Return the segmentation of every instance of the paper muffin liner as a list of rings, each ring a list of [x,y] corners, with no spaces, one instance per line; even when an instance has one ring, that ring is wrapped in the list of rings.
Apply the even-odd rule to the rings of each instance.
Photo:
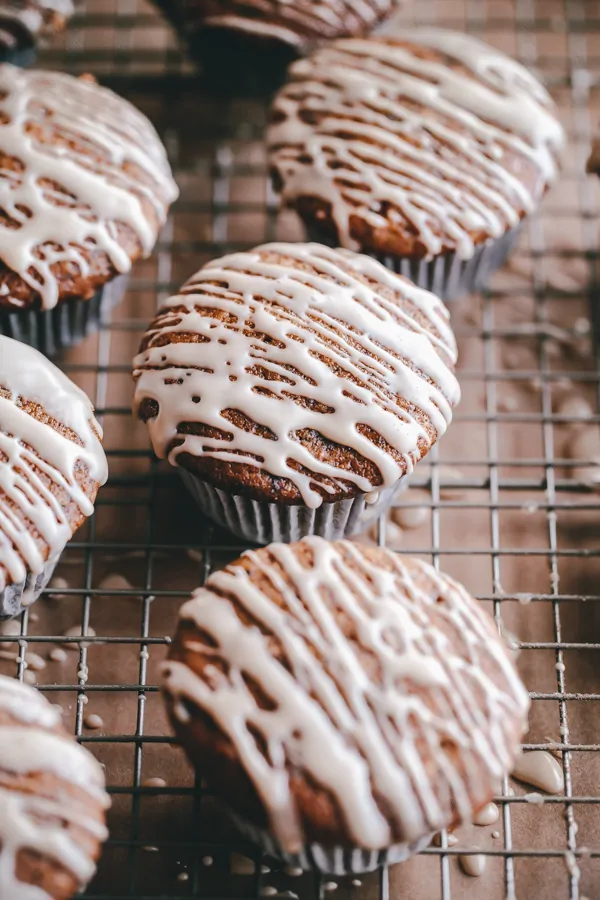
[[[320,844],[308,844],[297,853],[286,853],[272,835],[229,810],[230,817],[234,825],[243,836],[259,846],[266,854],[282,860],[287,865],[300,868],[305,871],[314,871],[329,875],[341,876],[358,874],[373,871],[384,866],[402,862],[425,849],[431,842],[434,834],[429,834],[414,842],[393,845],[383,850],[369,850],[358,848],[338,847],[326,847]]]
[[[36,601],[49,582],[59,559],[59,553],[47,561],[42,571],[36,574],[30,572],[22,583],[7,585],[0,595],[0,620],[10,619],[20,614]]]
[[[275,542],[291,543],[310,535],[316,535],[329,540],[337,540],[366,531],[391,505],[398,492],[407,486],[409,476],[404,476],[394,485],[379,492],[374,502],[367,502],[364,494],[352,499],[323,504],[315,510],[302,505],[296,506],[256,501],[215,488],[185,469],[179,469],[183,480],[203,512],[212,519],[239,537],[250,542],[264,544]]]
[[[0,309],[0,333],[34,347],[47,356],[51,356],[80,342],[99,328],[103,315],[118,304],[124,295],[128,281],[128,274],[117,277],[103,286],[91,299],[85,300],[76,298],[62,302],[50,310],[12,310]]]
[[[22,68],[26,68],[34,65],[37,59],[37,49],[35,45],[19,47],[16,46],[12,48],[6,47],[0,47],[0,63],[8,63]]]
[[[500,238],[490,240],[478,247],[473,257],[467,260],[460,259],[456,253],[443,255],[431,260],[414,260],[407,257],[401,258],[386,254],[365,253],[383,264],[387,268],[408,278],[418,286],[432,292],[445,301],[456,299],[466,294],[478,292],[485,288],[492,274],[503,265],[519,237],[522,227],[522,223],[508,231]],[[323,234],[316,229],[308,228],[310,239],[322,243],[330,243],[323,240]]]
[[[291,46],[271,40],[262,39],[239,33],[213,33],[214,29],[207,28],[183,37],[193,58],[201,64],[204,73],[211,86],[228,95],[260,97],[265,97],[275,93],[285,83],[287,71],[290,65],[298,56]]]
[[[154,0],[155,4],[172,24],[182,44],[186,46],[190,55],[200,67],[210,86],[227,94],[259,97],[273,93],[285,83],[288,67],[299,55],[299,51],[285,42],[233,28],[221,27],[199,27],[186,20],[186,0]]]

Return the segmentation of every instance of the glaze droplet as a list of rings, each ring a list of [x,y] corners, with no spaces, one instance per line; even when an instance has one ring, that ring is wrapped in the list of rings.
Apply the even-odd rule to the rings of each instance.
[[[484,855],[480,854],[473,854],[471,855],[461,855],[459,858],[459,862],[461,867],[466,874],[473,877],[478,877],[482,875],[486,866],[486,859]]]
[[[564,790],[564,777],[562,769],[556,758],[546,751],[533,751],[527,753],[523,753],[518,757],[512,774],[515,779],[538,788],[550,794],[561,794]]]

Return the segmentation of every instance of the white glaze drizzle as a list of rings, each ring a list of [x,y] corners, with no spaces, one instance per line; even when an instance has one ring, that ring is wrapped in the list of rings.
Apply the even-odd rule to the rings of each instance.
[[[365,557],[363,547],[347,542],[330,543],[313,536],[297,545],[274,544],[265,550],[244,554],[257,566],[283,603],[279,606],[236,565],[214,574],[181,610],[181,622],[190,621],[213,640],[191,639],[186,648],[225,662],[226,676],[220,666],[207,667],[204,681],[182,662],[170,661],[164,667],[166,690],[173,700],[174,715],[186,723],[192,714],[182,701],[188,700],[209,714],[232,743],[269,815],[272,831],[287,850],[297,849],[304,840],[290,791],[288,766],[297,767],[332,795],[353,838],[361,848],[387,847],[391,838],[390,818],[408,842],[447,825],[451,815],[449,793],[458,817],[470,819],[474,807],[512,765],[520,730],[525,728],[529,699],[505,648],[486,615],[460,585],[418,560],[405,561],[389,552],[391,572]],[[246,675],[273,702],[261,710],[243,679]],[[357,643],[368,653],[379,676],[371,678],[357,657]],[[466,770],[466,779],[444,746],[444,740],[453,742]],[[243,624],[228,596],[267,632]],[[315,565],[305,568],[296,554],[296,546],[311,549]],[[427,773],[416,745],[419,737],[435,764]],[[291,672],[273,654],[270,634],[281,645]],[[249,727],[262,735],[271,759],[262,754]],[[378,809],[377,796],[385,798],[387,817]],[[350,555],[352,568],[348,568],[342,552]],[[269,560],[271,554],[284,574]]]
[[[294,46],[300,46],[312,38],[336,37],[356,31],[368,31],[380,20],[391,12],[397,4],[397,0],[312,0],[302,3],[285,0],[247,0],[242,4],[236,3],[218,13],[202,18],[201,22],[188,21],[190,26],[227,28],[277,39]]]
[[[317,197],[329,204],[341,246],[358,249],[351,233],[350,216],[358,216],[370,227],[387,231],[402,223],[413,228],[430,257],[449,247],[466,259],[474,254],[473,232],[496,238],[518,223],[521,214],[530,211],[556,174],[558,156],[564,144],[564,134],[549,94],[523,66],[471,36],[437,29],[421,29],[401,34],[404,40],[447,54],[467,68],[467,74],[442,63],[419,58],[392,38],[336,41],[290,67],[290,81],[275,98],[274,111],[286,118],[270,127],[271,162],[281,177],[284,202],[292,203],[299,197]],[[506,150],[519,154],[539,171],[535,190],[531,193],[518,175],[510,173],[502,162]],[[381,212],[381,204],[390,205],[388,217]]]
[[[66,830],[64,822],[74,824],[83,829],[96,841],[103,841],[108,836],[105,826],[88,813],[82,802],[66,802],[64,797],[51,799],[0,786],[0,897],[12,900],[52,900],[42,888],[20,882],[16,876],[16,861],[20,851],[29,849],[55,860],[74,875],[79,883],[86,884],[95,872],[94,861]],[[61,714],[38,691],[11,678],[0,676],[0,714],[7,715],[18,724],[0,724],[0,773],[16,775],[48,773],[89,793],[91,804],[104,810],[109,805],[102,768],[88,752],[65,734],[52,731],[60,726]]]
[[[101,430],[93,415],[93,407],[87,395],[38,351],[4,336],[0,336],[0,387],[9,392],[9,396],[0,396],[0,592],[9,584],[20,584],[30,572],[38,574],[44,568],[45,557],[33,536],[36,532],[48,547],[48,558],[58,554],[73,533],[65,510],[44,479],[49,478],[54,485],[64,490],[85,516],[92,515],[94,505],[74,476],[78,460],[88,466],[90,478],[103,485],[108,475],[106,459],[100,440]],[[81,445],[55,430],[51,425],[35,418],[18,405],[21,399],[41,405],[49,416],[77,434]]]
[[[132,261],[119,242],[116,223],[124,223],[137,235],[145,255],[151,252],[158,233],[141,200],[152,206],[159,225],[165,221],[168,204],[178,196],[162,144],[149,120],[129,103],[98,84],[57,72],[25,71],[6,64],[0,67],[0,114],[8,120],[0,124],[0,153],[19,159],[25,168],[22,173],[0,170],[0,208],[20,227],[8,228],[0,223],[0,259],[42,297],[43,308],[53,308],[59,300],[59,286],[50,268],[61,260],[75,264],[84,276],[89,268],[83,252],[104,251],[117,271],[128,272]],[[26,130],[31,123],[47,128],[49,121],[62,137],[76,141],[84,150],[42,144]],[[49,201],[49,197],[64,200],[64,194],[39,184],[43,180],[61,185],[74,199],[61,206]],[[135,172],[123,168],[124,164],[137,167]]]
[[[147,423],[156,453],[176,464],[181,452],[246,463],[293,481],[308,506],[317,507],[324,501],[315,484],[332,493],[341,478],[355,483],[365,493],[395,484],[402,475],[402,467],[385,448],[377,448],[356,426],[368,425],[402,455],[409,472],[420,457],[418,439],[430,440],[412,411],[403,411],[396,400],[401,397],[428,416],[439,438],[445,431],[460,393],[456,377],[437,351],[454,362],[457,350],[442,301],[389,271],[371,258],[314,244],[272,244],[209,263],[186,283],[181,294],[170,299],[151,328],[149,346],[134,359],[135,409],[146,397],[156,400],[161,411]],[[378,466],[383,485],[314,457],[293,435],[302,429],[314,429],[340,446],[351,448]],[[180,422],[200,422],[228,432],[231,440],[181,435],[182,443],[172,449]],[[241,410],[248,417],[268,429],[276,439],[246,432],[221,415],[225,409]],[[429,324],[430,331],[381,294],[383,287],[412,302]],[[203,342],[175,342],[162,346],[154,339],[181,333],[199,336]],[[297,398],[312,398],[331,412],[311,410]],[[355,379],[355,383],[332,371],[326,361],[334,361]],[[291,264],[264,260],[267,253],[291,258]],[[219,321],[207,311],[224,310],[230,320]],[[313,474],[291,469],[288,460],[295,460]],[[268,380],[270,373],[284,375],[285,381]],[[360,281],[359,275],[374,280],[375,288]],[[279,343],[264,344],[263,333]],[[317,273],[302,271],[303,264],[315,268]],[[175,314],[171,310],[182,305],[184,312]]]

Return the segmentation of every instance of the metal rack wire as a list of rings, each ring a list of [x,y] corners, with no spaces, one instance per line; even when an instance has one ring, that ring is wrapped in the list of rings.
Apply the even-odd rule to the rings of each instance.
[[[66,34],[42,55],[44,65],[93,74],[131,99],[154,120],[167,145],[182,192],[153,259],[136,267],[127,299],[97,335],[62,359],[63,368],[93,396],[103,426],[112,474],[93,519],[71,542],[49,592],[11,629],[0,632],[1,669],[34,681],[65,708],[65,721],[106,766],[113,802],[111,836],[88,898],[241,898],[261,896],[370,898],[554,900],[600,897],[600,666],[600,497],[592,490],[600,431],[600,363],[590,339],[598,312],[598,185],[583,174],[592,132],[600,120],[600,3],[589,0],[423,0],[407,3],[398,20],[472,31],[539,70],[558,100],[571,142],[563,180],[531,223],[513,259],[484,295],[454,304],[454,324],[460,343],[464,400],[449,435],[418,470],[403,504],[421,510],[419,527],[400,531],[394,521],[380,522],[373,538],[401,552],[418,553],[461,579],[519,641],[521,670],[534,698],[527,748],[552,750],[563,764],[565,793],[533,804],[527,790],[504,783],[498,829],[463,829],[451,848],[446,838],[403,866],[352,881],[286,873],[231,836],[198,776],[196,780],[170,741],[157,690],[158,672],[181,600],[211,572],[243,549],[235,539],[200,519],[174,474],[151,457],[144,428],[132,424],[130,366],[141,333],[158,303],[210,256],[277,237],[295,240],[302,233],[290,215],[279,215],[267,183],[262,137],[266,114],[264,101],[215,98],[180,52],[171,31],[143,0],[86,0]],[[478,853],[488,861],[484,876],[471,880],[458,869],[457,855]],[[590,410],[572,405],[585,397]]]

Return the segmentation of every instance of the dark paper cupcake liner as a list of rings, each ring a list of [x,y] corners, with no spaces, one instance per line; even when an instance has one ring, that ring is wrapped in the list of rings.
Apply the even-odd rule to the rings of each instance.
[[[0,46],[0,63],[9,63],[21,68],[26,68],[34,65],[37,59],[37,47],[33,46],[17,47],[10,48],[5,46]]]
[[[274,93],[284,84],[288,67],[299,56],[292,47],[274,40],[254,38],[245,34],[214,28],[206,28],[187,36],[187,42],[190,53],[202,66],[203,73],[211,87],[224,93],[255,97],[266,96]]]
[[[390,507],[398,492],[407,486],[408,476],[401,478],[396,485],[381,491],[375,502],[367,503],[364,494],[352,499],[323,504],[316,509],[305,507],[255,501],[239,495],[233,495],[212,486],[184,469],[180,469],[183,480],[203,512],[216,522],[244,540],[261,544],[276,542],[291,543],[310,535],[316,535],[329,540],[337,540],[364,532]]]
[[[47,356],[51,356],[82,341],[88,336],[98,330],[103,315],[118,304],[124,295],[127,286],[128,274],[119,276],[106,284],[89,300],[75,299],[64,301],[51,310],[0,310],[0,333],[34,347]]]
[[[210,88],[228,95],[239,95],[257,97],[272,94],[285,83],[288,66],[301,54],[296,48],[279,40],[225,27],[197,27],[186,21],[183,0],[154,0],[155,4],[172,24],[181,42],[187,49],[190,55],[199,66]]]
[[[341,876],[358,874],[373,871],[384,866],[402,862],[422,851],[431,843],[433,833],[414,842],[393,845],[383,850],[367,850],[359,848],[335,847],[328,847],[318,844],[309,844],[297,853],[288,853],[282,850],[279,844],[273,836],[229,810],[230,817],[234,825],[243,836],[257,845],[268,855],[281,860],[287,865],[300,868],[304,871],[315,871],[324,874]]]
[[[472,258],[467,260],[460,259],[456,254],[447,254],[431,260],[415,260],[383,254],[366,253],[380,262],[388,269],[406,277],[420,287],[430,291],[445,301],[456,299],[464,295],[484,290],[492,274],[504,264],[519,237],[522,227],[521,223],[500,238],[488,241],[479,247]],[[310,239],[318,242],[330,244],[317,229],[309,228]]]
[[[41,573],[36,574],[30,573],[22,583],[9,585],[0,594],[0,620],[9,619],[19,615],[36,601],[47,585],[52,576],[60,555],[59,554],[47,561]]]

